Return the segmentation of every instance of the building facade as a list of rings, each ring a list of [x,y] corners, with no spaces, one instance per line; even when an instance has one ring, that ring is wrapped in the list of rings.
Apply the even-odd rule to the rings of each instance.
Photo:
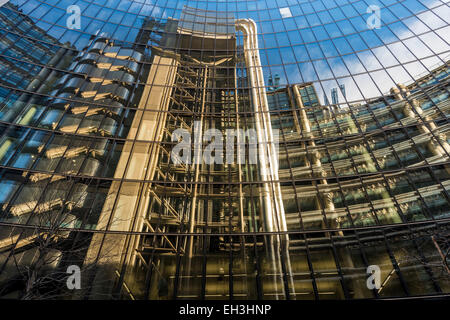
[[[448,118],[449,104],[450,7],[442,0],[372,1],[368,0],[150,1],[32,1],[13,0],[0,7],[0,297],[24,299],[276,299],[302,300],[446,297],[450,292],[449,245],[450,189]],[[67,283],[68,269],[80,271],[81,286],[76,290]]]

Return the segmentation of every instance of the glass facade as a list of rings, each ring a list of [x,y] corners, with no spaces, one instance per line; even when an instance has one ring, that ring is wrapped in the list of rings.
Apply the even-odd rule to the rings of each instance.
[[[0,298],[43,299],[276,299],[300,300],[401,298],[449,295],[450,147],[449,118],[450,7],[447,0],[95,0],[12,0],[0,6]],[[81,286],[73,291],[66,278],[74,268],[80,270]]]

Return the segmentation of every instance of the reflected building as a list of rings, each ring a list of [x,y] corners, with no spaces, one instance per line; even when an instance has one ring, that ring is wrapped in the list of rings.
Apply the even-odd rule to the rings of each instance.
[[[103,5],[97,13],[106,23],[95,31],[87,27],[88,38],[60,43],[64,37],[53,37],[51,32],[18,9],[28,7],[20,0],[0,8],[1,44],[0,68],[11,71],[0,82],[1,103],[0,178],[0,298],[146,299],[351,299],[396,297],[446,296],[450,291],[448,256],[449,182],[448,93],[448,60],[406,83],[393,81],[390,87],[376,95],[364,91],[360,74],[349,69],[356,87],[337,73],[349,60],[338,45],[336,54],[346,62],[335,69],[330,80],[309,79],[303,62],[291,65],[282,40],[276,37],[276,53],[269,43],[277,30],[268,33],[263,11],[258,9],[260,19],[253,18],[250,10],[192,7],[179,0],[179,7],[164,14],[137,1],[130,2],[128,17],[129,23],[113,14],[107,19]],[[276,1],[262,1],[269,6],[274,27],[281,20],[287,28],[285,34],[298,62],[301,50],[319,78],[325,75],[309,48],[319,43],[317,28],[313,39],[305,40],[309,32],[300,28],[301,17],[310,17],[305,1],[281,8]],[[64,286],[67,266],[78,265],[82,271],[82,289],[74,294]],[[381,269],[379,288],[367,287],[367,267],[375,265]],[[48,276],[51,280],[29,290],[26,268],[33,265],[36,278]],[[289,23],[296,23],[305,43],[302,49],[296,46]],[[184,141],[183,156],[192,161],[174,163],[173,152]],[[325,21],[325,12],[336,18],[337,10],[321,8],[317,0],[314,7]],[[209,150],[217,159],[210,164],[202,152]],[[383,86],[374,73],[366,72],[378,88]],[[296,82],[285,78],[291,73],[297,73]],[[258,145],[256,163],[252,156]],[[346,21],[358,27],[356,19]]]

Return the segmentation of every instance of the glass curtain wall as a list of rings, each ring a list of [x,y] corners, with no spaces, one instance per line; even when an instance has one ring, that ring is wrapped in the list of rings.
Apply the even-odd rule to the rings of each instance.
[[[267,299],[312,300],[446,296],[450,293],[449,244],[450,199],[449,71],[450,43],[450,7],[445,0],[260,0],[254,1],[120,0],[12,0],[0,7],[0,298],[43,299]],[[67,270],[74,267],[81,269],[81,290],[71,290],[66,286]],[[374,287],[367,283],[369,269],[379,269],[379,283]]]

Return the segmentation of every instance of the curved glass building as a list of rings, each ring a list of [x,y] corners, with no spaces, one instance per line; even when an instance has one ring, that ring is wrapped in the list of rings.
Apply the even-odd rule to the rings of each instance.
[[[297,300],[406,298],[442,297],[450,295],[450,169],[449,78],[450,44],[450,9],[448,0],[60,0],[1,0],[0,26],[0,299],[282,299]]]

